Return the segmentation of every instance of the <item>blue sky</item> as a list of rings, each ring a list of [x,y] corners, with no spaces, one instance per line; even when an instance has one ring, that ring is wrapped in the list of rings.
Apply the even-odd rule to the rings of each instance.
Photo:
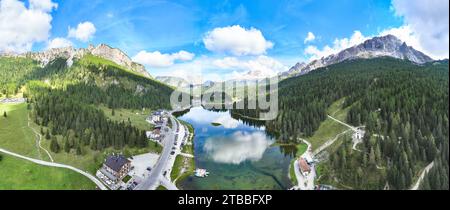
[[[274,42],[274,48],[268,51],[269,55],[277,56],[300,57],[305,46],[302,42],[310,30],[322,38],[316,42],[318,46],[330,43],[337,37],[349,37],[355,30],[359,30],[364,34],[374,34],[381,29],[400,26],[402,22],[401,18],[395,16],[390,8],[391,2],[386,0],[352,1],[348,0],[340,1],[329,0],[315,1],[282,0],[214,1],[195,1],[191,0],[175,1],[122,1],[112,1],[96,0],[90,1],[67,0],[58,2],[58,8],[52,12],[53,18],[51,35],[55,37],[66,36],[68,26],[76,26],[79,22],[90,21],[96,26],[97,30],[91,42],[95,44],[106,43],[119,48],[132,55],[141,50],[168,52],[184,50],[198,54],[210,53],[202,45],[202,37],[208,31],[218,27],[237,25],[247,28],[253,27],[259,29],[266,39]],[[76,43],[82,46],[84,43]]]
[[[47,35],[43,29],[40,37],[26,37],[27,43],[0,43],[0,50],[27,49],[31,41],[31,49],[35,51],[66,45],[77,47],[85,47],[90,43],[96,45],[102,43],[119,48],[135,60],[145,64],[151,75],[169,75],[188,76],[193,72],[200,71],[210,79],[227,78],[245,74],[270,73],[284,70],[300,61],[306,61],[333,53],[374,36],[390,33],[396,35],[412,46],[431,54],[437,58],[448,57],[448,48],[442,48],[442,40],[448,44],[448,21],[441,20],[443,15],[448,17],[448,0],[428,0],[427,11],[423,10],[423,1],[417,0],[271,0],[223,0],[219,1],[193,0],[172,1],[158,0],[138,0],[134,1],[116,0],[23,0],[25,10],[39,10],[50,17]],[[431,20],[432,25],[444,25],[437,31],[430,26],[430,32],[420,30]],[[424,43],[431,37],[435,38],[437,33],[441,37],[434,42]],[[3,4],[12,4],[18,0],[1,0]],[[308,41],[304,41],[309,32],[314,36]],[[209,38],[211,46],[206,46],[205,37]],[[84,28],[78,24],[86,24]]]

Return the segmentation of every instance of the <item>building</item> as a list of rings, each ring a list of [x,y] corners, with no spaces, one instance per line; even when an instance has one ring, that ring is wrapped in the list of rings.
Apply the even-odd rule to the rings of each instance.
[[[300,158],[298,162],[300,170],[303,176],[307,176],[311,171],[311,169],[309,165],[305,159],[304,158]]]
[[[159,124],[163,122],[165,120],[167,120],[167,112],[163,110],[158,110],[156,111],[155,111],[149,116],[148,120],[152,122],[154,124]]]
[[[302,156],[305,161],[306,161],[308,165],[310,165],[314,163],[314,161],[310,154],[310,153],[307,152]]]
[[[147,138],[155,140],[159,140],[161,136],[161,134],[160,127],[155,128],[153,131],[146,131],[146,134]]]
[[[359,128],[358,127],[352,136],[353,139],[357,141],[362,140],[365,134],[365,131],[363,129]]]
[[[102,168],[101,167],[100,172],[110,180],[115,183],[116,183],[121,180],[127,175],[131,168],[131,161],[126,158],[122,155],[111,155],[106,158]]]

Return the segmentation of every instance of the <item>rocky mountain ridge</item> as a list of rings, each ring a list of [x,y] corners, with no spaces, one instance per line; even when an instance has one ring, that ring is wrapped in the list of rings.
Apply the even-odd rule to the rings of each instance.
[[[387,56],[410,61],[417,64],[421,64],[432,61],[433,59],[421,52],[414,49],[413,47],[409,46],[404,42],[392,35],[387,35],[385,36],[376,37],[367,40],[362,43],[346,49],[339,52],[320,59],[314,60],[308,63],[298,63],[285,72],[280,75],[283,78],[302,75],[318,68],[341,62],[347,60],[362,58],[371,58]]]
[[[73,64],[73,60],[82,58],[85,54],[90,54],[112,61],[117,64],[151,79],[151,75],[148,73],[143,65],[132,61],[124,52],[117,48],[113,48],[105,44],[100,44],[97,46],[90,45],[86,48],[81,48],[77,49],[72,47],[54,48],[50,49],[40,52],[29,52],[21,54],[3,54],[3,56],[16,57],[25,57],[30,58],[39,62],[43,66],[47,65],[50,62],[57,58],[63,58],[67,59],[67,65],[70,66]]]

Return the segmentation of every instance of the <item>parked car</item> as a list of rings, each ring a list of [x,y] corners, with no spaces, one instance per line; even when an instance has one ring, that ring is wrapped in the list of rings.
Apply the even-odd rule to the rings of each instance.
[[[146,170],[151,171],[151,167],[147,167]]]
[[[174,155],[176,153],[173,151],[169,154]]]

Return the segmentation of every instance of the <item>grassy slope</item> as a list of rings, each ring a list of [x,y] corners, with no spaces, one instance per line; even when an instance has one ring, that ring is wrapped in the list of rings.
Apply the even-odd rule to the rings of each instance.
[[[330,139],[334,138],[338,134],[348,129],[348,128],[344,126],[329,118],[322,122],[318,130],[314,134],[314,135],[306,139],[311,143],[312,150],[317,148],[324,143]],[[327,114],[331,115],[337,119],[345,122],[346,116],[350,107],[343,109],[342,105],[345,99],[343,98],[333,103],[327,110]],[[297,181],[294,170],[294,165],[295,157],[290,164],[290,172],[289,170],[291,180],[295,186],[297,183]],[[297,145],[297,152],[296,157],[301,156],[305,152],[307,148],[306,144],[301,143]]]
[[[0,104],[1,117],[0,118],[0,147],[29,157],[41,159],[48,161],[50,160],[44,151],[40,151],[41,155],[39,157],[39,150],[36,144],[36,139],[37,137],[27,125],[27,116],[28,110],[26,109],[27,105],[24,103],[20,104]],[[83,155],[76,155],[74,150],[70,153],[66,153],[63,151],[56,153],[50,151],[50,141],[46,140],[43,138],[40,145],[49,151],[55,162],[71,165],[94,174],[95,172],[102,163],[107,154],[114,152],[123,152],[126,156],[151,152],[161,153],[162,147],[151,142],[150,142],[148,147],[139,149],[137,148],[125,148],[119,151],[109,148],[101,152],[99,151],[93,151],[86,147],[83,148]],[[30,126],[34,128],[38,132],[40,131],[40,127],[33,122],[30,122]],[[63,140],[61,135],[57,135],[57,138],[61,147],[63,146]],[[8,118],[3,117],[3,111],[7,112]],[[45,131],[48,128],[44,128]]]
[[[36,145],[36,136],[28,126],[27,128],[27,116],[28,112],[26,102],[21,104],[0,104],[0,147],[30,157],[35,158],[39,158],[39,151]],[[5,119],[2,115],[5,110],[8,116]]]
[[[152,111],[148,109],[143,111],[141,110],[119,109],[115,109],[114,111],[114,115],[112,115],[112,109],[109,108],[105,106],[102,105],[98,107],[104,112],[104,113],[108,118],[114,121],[121,122],[123,121],[128,122],[128,119],[130,119],[131,124],[141,130],[143,130],[147,131],[152,129],[153,127],[151,124],[146,121],[147,116],[149,116],[151,112]]]
[[[89,185],[79,180],[85,180],[84,176],[72,172],[68,173],[65,169],[56,169],[46,167],[20,160],[14,158],[5,159],[4,166],[0,164],[0,188],[3,189],[92,189],[92,184],[88,181]],[[38,138],[27,125],[27,116],[28,112],[26,103],[20,104],[0,104],[0,111],[2,115],[0,118],[0,147],[23,155],[29,157],[49,161],[48,157],[44,151],[40,151],[41,155],[39,155],[39,149],[36,144],[36,138]],[[37,177],[40,176],[55,178],[53,179],[41,179]],[[3,118],[3,111],[7,111],[7,118]],[[50,142],[43,140],[42,145]],[[24,184],[22,187],[18,185],[20,183]],[[80,188],[76,188],[81,182]],[[33,184],[26,184],[31,181]],[[3,155],[4,159],[8,156]],[[21,167],[13,167],[18,165]],[[56,183],[52,183],[54,179]],[[38,185],[33,187],[34,184]],[[67,176],[63,176],[65,173]]]
[[[193,158],[186,157],[179,155],[178,155],[175,160],[170,176],[171,176],[171,180],[173,181],[178,178],[178,179],[182,179],[187,176],[193,173],[194,171],[194,163]],[[185,168],[185,169],[184,173],[180,174],[183,167]]]
[[[6,190],[9,189],[19,190],[23,189],[36,190],[44,190],[49,189],[53,190],[68,189],[95,189],[95,184],[87,178],[75,172],[65,169],[43,166],[24,160],[6,155],[2,155],[3,157],[0,163],[0,189]]]
[[[313,136],[306,138],[311,144],[313,150],[317,148],[324,143],[330,139],[334,138],[338,134],[348,129],[347,127],[329,118],[322,122],[318,129],[315,132]],[[340,120],[345,122],[345,119],[348,112],[349,108],[344,109],[343,110],[341,106],[344,99],[340,99],[332,104],[327,111],[328,114]]]

